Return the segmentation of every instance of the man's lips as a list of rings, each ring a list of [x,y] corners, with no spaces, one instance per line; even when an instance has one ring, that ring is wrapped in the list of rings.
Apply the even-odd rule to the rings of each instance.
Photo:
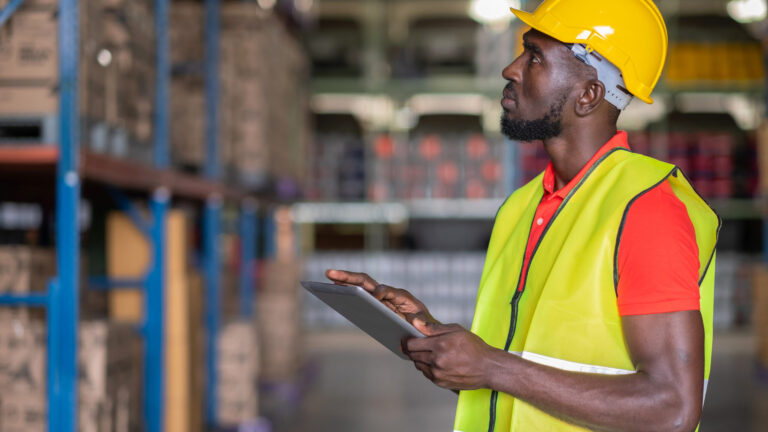
[[[511,92],[505,89],[503,92],[503,97],[501,101],[501,104],[503,108],[508,109],[512,109],[516,107],[517,103],[516,99]]]

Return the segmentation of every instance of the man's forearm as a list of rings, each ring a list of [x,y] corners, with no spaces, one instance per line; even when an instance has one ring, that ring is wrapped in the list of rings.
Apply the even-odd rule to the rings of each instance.
[[[700,415],[700,404],[698,410],[686,403],[670,382],[654,379],[643,371],[625,375],[602,375],[571,372],[537,364],[501,350],[495,350],[485,365],[488,371],[488,384],[491,389],[509,394],[527,402],[558,418],[595,430],[616,431],[686,431],[695,429]]]

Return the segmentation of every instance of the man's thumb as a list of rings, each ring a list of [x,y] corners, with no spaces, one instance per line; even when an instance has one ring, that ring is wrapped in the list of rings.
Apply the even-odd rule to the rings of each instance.
[[[429,323],[420,318],[416,318],[413,322],[414,327],[423,334],[427,336],[432,336],[433,332],[434,323]]]

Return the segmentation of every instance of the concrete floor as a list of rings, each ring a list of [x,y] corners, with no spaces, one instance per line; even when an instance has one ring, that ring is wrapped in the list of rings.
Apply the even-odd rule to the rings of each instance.
[[[399,359],[360,332],[311,333],[308,337],[308,358],[312,359],[318,368],[311,386],[297,412],[293,410],[287,420],[274,426],[274,432],[389,432],[398,431],[443,432],[452,430],[456,397],[453,393],[435,387],[407,362]],[[705,432],[768,432],[768,378],[759,380],[753,357],[753,336],[749,333],[716,333],[713,369],[700,431]]]

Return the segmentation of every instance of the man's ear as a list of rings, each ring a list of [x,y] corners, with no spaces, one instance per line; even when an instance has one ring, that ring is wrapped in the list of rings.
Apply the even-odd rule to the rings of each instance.
[[[578,99],[577,98],[575,109],[578,116],[583,117],[587,116],[594,112],[600,105],[603,102],[605,94],[605,88],[603,83],[595,79],[590,79],[587,83]]]

